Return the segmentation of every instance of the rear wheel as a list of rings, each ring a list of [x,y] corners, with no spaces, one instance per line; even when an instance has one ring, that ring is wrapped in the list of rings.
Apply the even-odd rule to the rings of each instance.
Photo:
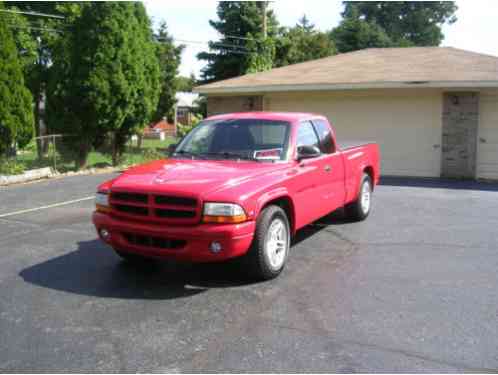
[[[357,199],[353,202],[345,206],[346,215],[351,219],[357,221],[361,221],[367,218],[371,210],[372,198],[372,182],[370,176],[367,174],[363,174],[362,179],[360,183],[359,193]]]
[[[290,243],[290,227],[288,219],[284,211],[278,206],[272,205],[263,209],[257,221],[256,230],[251,248],[246,256],[249,263],[251,274],[258,279],[265,280],[274,278],[280,274],[284,267],[289,253]]]

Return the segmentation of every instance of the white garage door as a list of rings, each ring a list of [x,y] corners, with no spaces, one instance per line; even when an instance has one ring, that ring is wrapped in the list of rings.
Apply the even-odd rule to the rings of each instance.
[[[381,149],[382,175],[439,177],[441,168],[441,121],[442,99],[441,93],[436,91],[424,92],[391,91],[387,92],[341,93],[337,92],[317,93],[277,94],[265,95],[265,110],[314,112],[325,115],[335,127],[338,139],[347,140],[377,141]]]
[[[481,93],[480,97],[480,101],[478,133],[477,175],[478,178],[498,179],[498,93],[489,93],[491,94]]]

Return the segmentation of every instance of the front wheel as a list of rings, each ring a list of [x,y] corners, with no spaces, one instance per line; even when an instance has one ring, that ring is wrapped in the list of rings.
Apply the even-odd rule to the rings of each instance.
[[[361,221],[367,218],[371,210],[372,198],[372,180],[368,174],[363,174],[362,179],[360,183],[360,187],[358,196],[356,200],[345,207],[346,215],[351,219],[355,221]]]
[[[272,205],[263,209],[257,221],[256,230],[252,244],[247,256],[252,275],[258,279],[267,280],[274,278],[280,274],[284,267],[289,253],[290,245],[290,225],[286,214],[283,209],[276,205]]]

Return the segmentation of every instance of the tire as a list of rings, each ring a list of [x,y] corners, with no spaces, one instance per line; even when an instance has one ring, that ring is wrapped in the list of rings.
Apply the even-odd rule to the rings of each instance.
[[[259,280],[267,280],[275,278],[281,273],[285,266],[289,254],[290,244],[290,225],[286,214],[283,209],[275,205],[270,205],[262,210],[257,220],[254,238],[251,247],[246,256],[251,276]]]
[[[372,180],[368,174],[363,174],[360,185],[358,196],[356,200],[345,207],[346,216],[350,219],[354,221],[360,221],[365,220],[368,216],[371,210],[372,204]]]

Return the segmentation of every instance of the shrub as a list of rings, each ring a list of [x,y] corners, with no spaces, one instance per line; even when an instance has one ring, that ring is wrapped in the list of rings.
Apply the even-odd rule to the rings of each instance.
[[[184,125],[180,123],[177,124],[177,137],[182,138],[191,131],[194,127],[198,125],[201,120],[200,117],[193,115],[192,122],[190,125]]]
[[[24,164],[20,163],[13,159],[0,159],[0,175],[12,175],[21,174],[25,171],[25,167]]]

